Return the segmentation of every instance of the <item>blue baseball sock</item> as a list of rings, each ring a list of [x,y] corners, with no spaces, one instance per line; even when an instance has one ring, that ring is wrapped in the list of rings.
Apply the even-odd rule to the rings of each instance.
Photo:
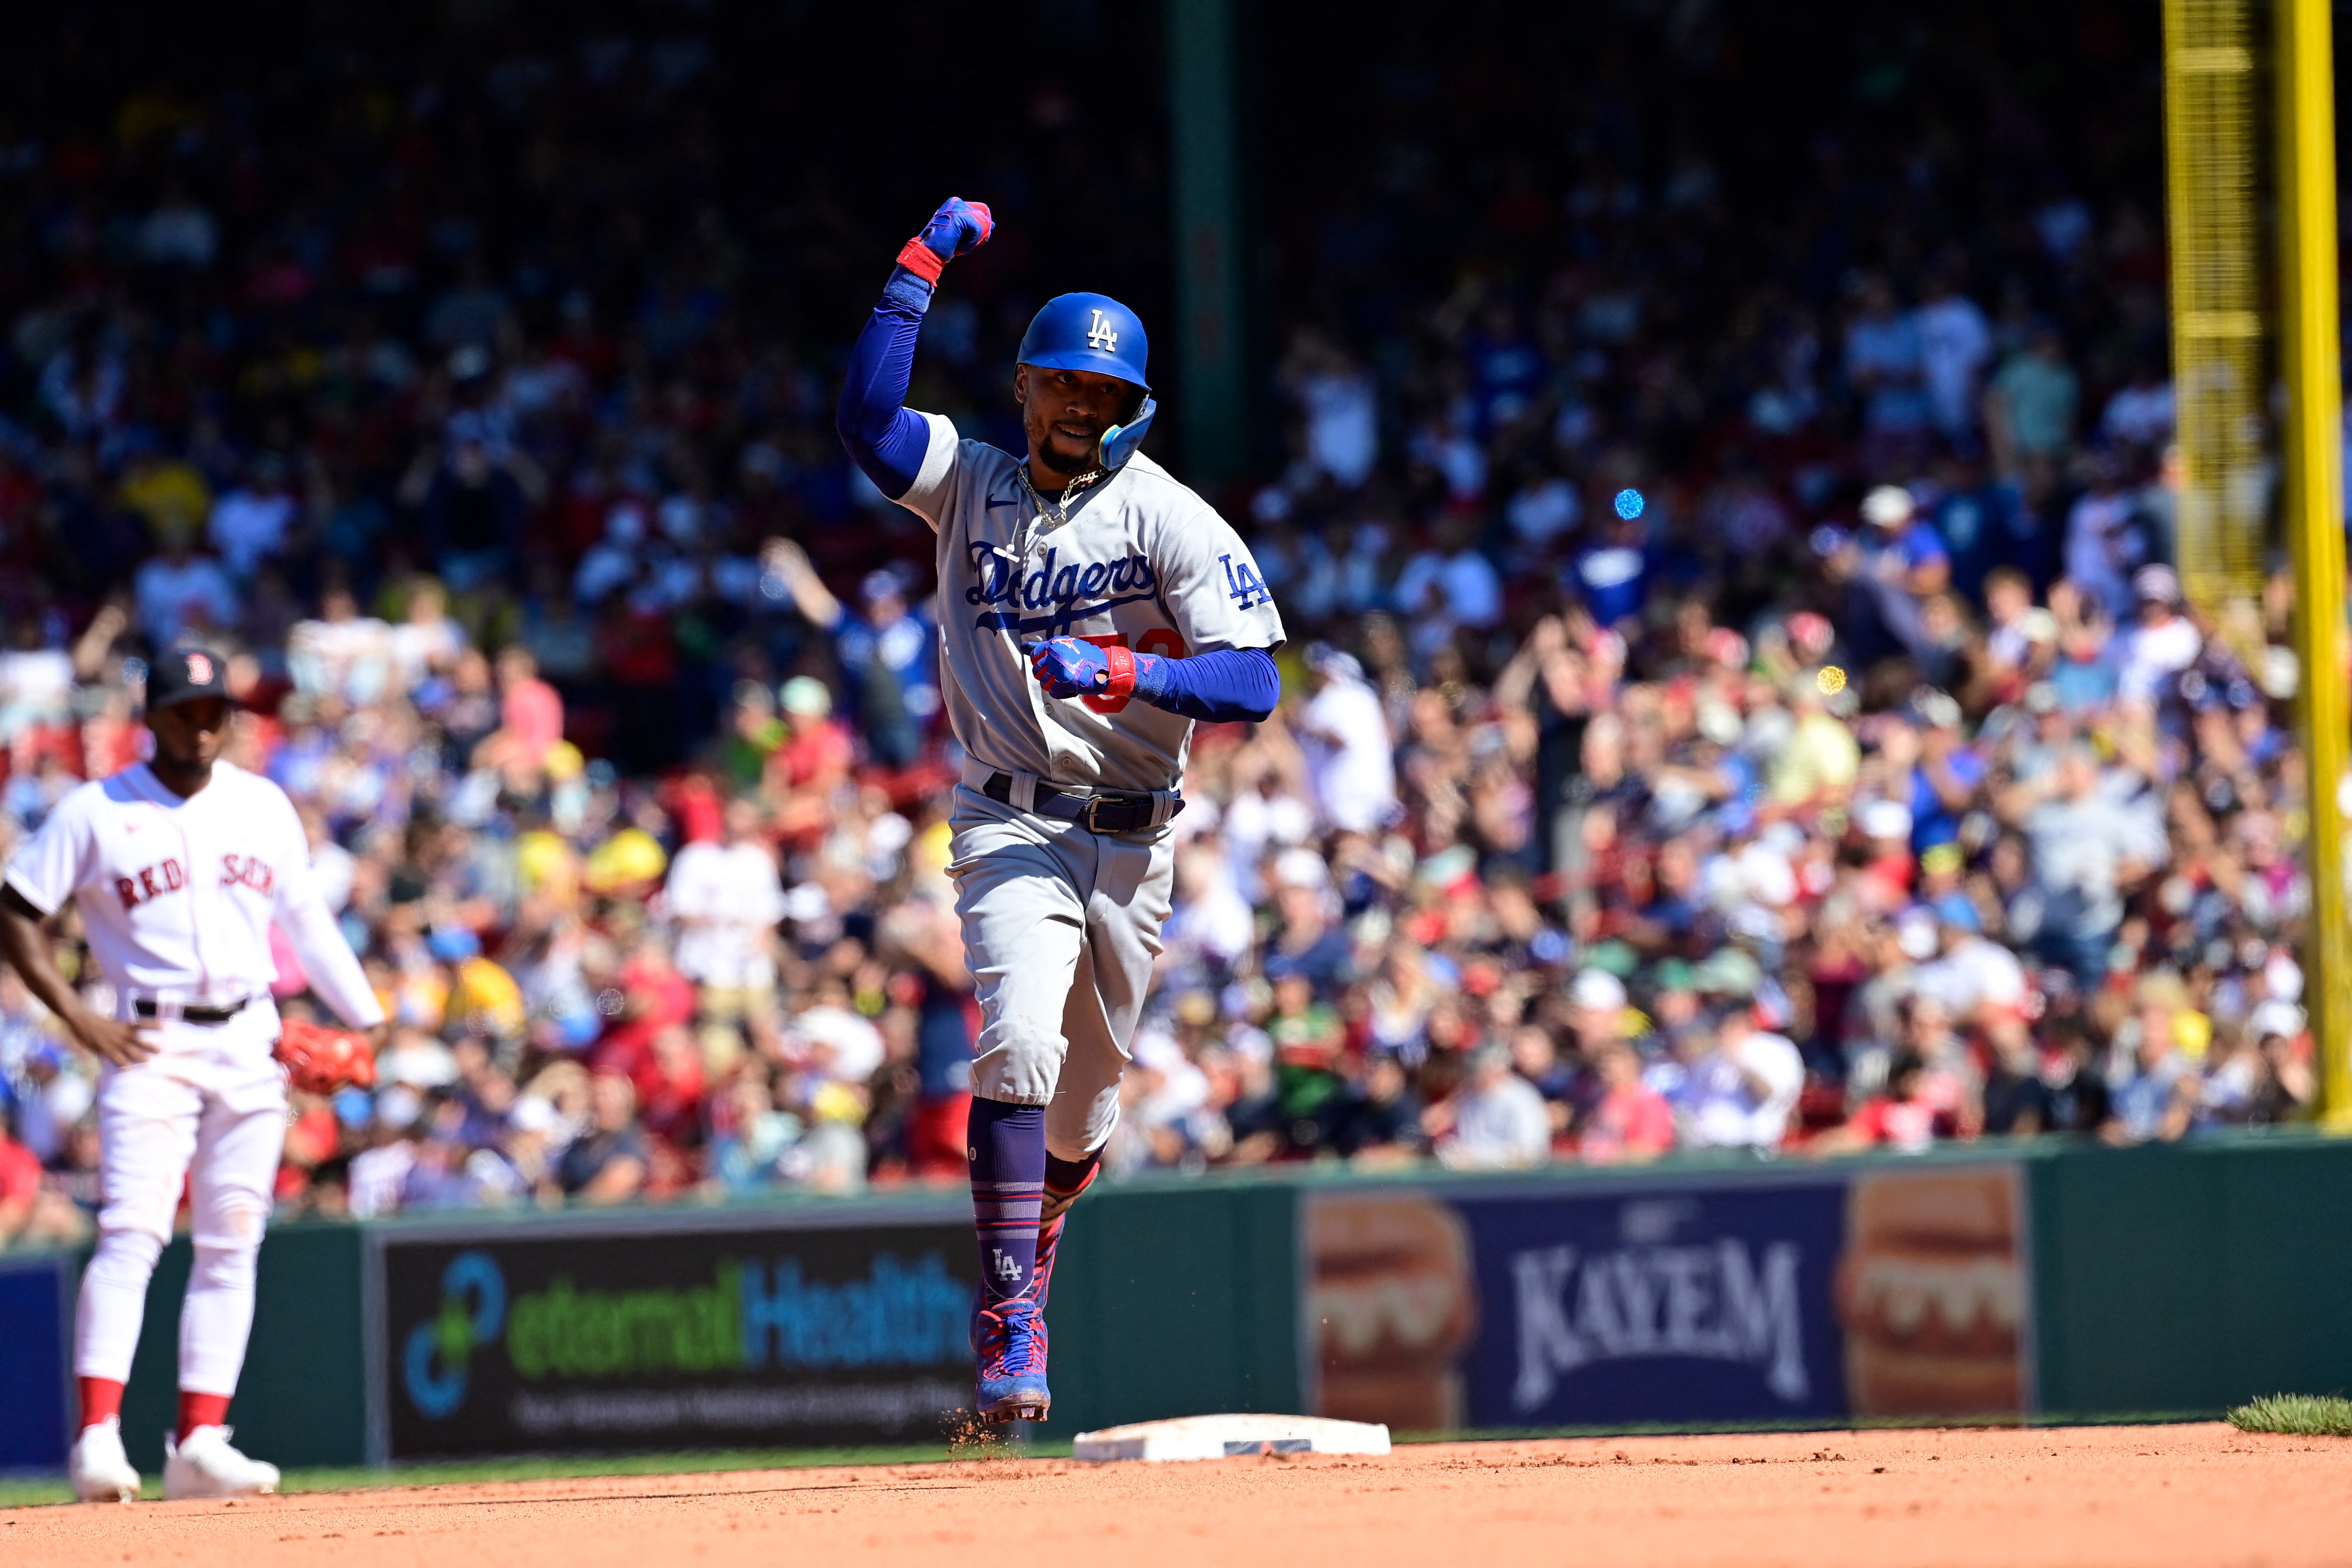
[[[975,1097],[970,1110],[968,1142],[983,1305],[992,1305],[1028,1290],[1034,1273],[1046,1161],[1044,1106],[1009,1104]]]

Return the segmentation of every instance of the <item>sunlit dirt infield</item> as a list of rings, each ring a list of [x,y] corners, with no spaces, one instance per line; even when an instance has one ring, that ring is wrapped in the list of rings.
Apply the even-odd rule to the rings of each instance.
[[[2352,1563],[2352,1441],[2250,1436],[2218,1425],[1666,1437],[1411,1446],[1384,1459],[1265,1458],[1150,1467],[1026,1459],[465,1486],[287,1497],[233,1503],[62,1506],[0,1511],[0,1564],[144,1563],[465,1568],[656,1568],[665,1564],[923,1563],[995,1558],[1067,1568],[1235,1563],[1640,1565],[1702,1564],[2278,1564]]]

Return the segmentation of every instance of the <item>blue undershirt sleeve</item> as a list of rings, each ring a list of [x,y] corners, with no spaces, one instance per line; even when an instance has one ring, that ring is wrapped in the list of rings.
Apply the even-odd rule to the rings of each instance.
[[[1271,714],[1280,699],[1280,675],[1267,648],[1217,649],[1181,658],[1138,654],[1134,697],[1160,709],[1205,722],[1262,721]]]
[[[853,459],[885,495],[898,500],[912,487],[928,450],[931,428],[920,415],[904,408],[918,335],[932,292],[930,284],[904,268],[897,268],[854,348],[836,416],[836,430]]]

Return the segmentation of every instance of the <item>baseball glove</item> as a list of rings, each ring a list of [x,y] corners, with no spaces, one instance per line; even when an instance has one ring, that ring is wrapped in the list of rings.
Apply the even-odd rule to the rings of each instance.
[[[372,1088],[376,1080],[376,1064],[367,1039],[356,1032],[336,1029],[298,1019],[284,1020],[274,1055],[286,1068],[291,1088],[308,1093],[329,1096],[346,1087]]]

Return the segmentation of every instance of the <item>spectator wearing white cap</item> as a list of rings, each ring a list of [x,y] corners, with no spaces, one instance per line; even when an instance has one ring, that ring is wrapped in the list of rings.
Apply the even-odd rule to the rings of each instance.
[[[1943,592],[1950,583],[1950,557],[1934,527],[1918,514],[1916,500],[1907,488],[1887,483],[1867,492],[1860,511],[1867,528],[1856,541],[1865,570],[1882,580],[1895,583],[1916,599]]]
[[[2275,996],[2255,1005],[2245,1029],[2262,1060],[2262,1068],[2245,1108],[2244,1120],[2252,1123],[2273,1124],[2301,1120],[2316,1097],[2316,1080],[2312,1065],[2307,1017],[2298,1005]]]
[[[1605,1044],[1628,1037],[1629,998],[1624,984],[1617,976],[1603,970],[1588,968],[1579,973],[1570,985],[1570,1025],[1580,1047],[1588,1058]]]
[[[1914,826],[1914,816],[1908,805],[1899,800],[1875,799],[1864,804],[1855,819],[1861,834],[1876,850],[1908,845]]]
[[[2137,609],[2135,623],[2122,635],[2116,694],[2125,700],[2155,700],[2165,680],[2195,664],[2202,650],[2204,638],[2194,622],[2182,613],[2183,597],[2179,577],[2169,566],[2151,564],[2138,568],[2130,581]]]

